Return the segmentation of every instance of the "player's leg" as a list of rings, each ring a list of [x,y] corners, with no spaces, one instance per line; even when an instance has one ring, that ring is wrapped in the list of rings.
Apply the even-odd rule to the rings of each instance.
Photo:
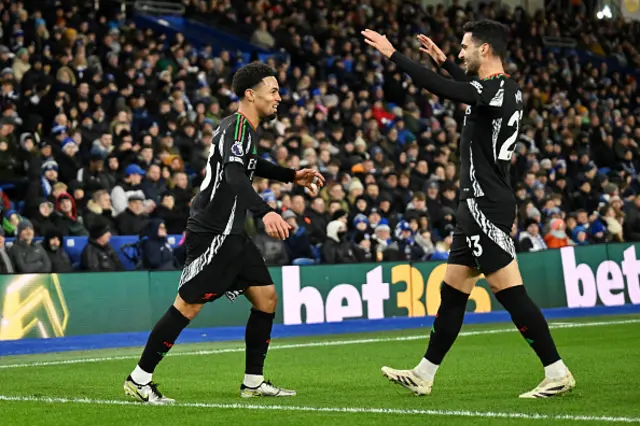
[[[486,275],[487,281],[497,299],[509,313],[515,325],[541,361],[545,372],[545,380],[532,390],[519,396],[523,398],[541,398],[559,395],[566,393],[575,387],[575,380],[561,358],[559,354],[545,318],[540,310],[527,293],[516,260],[512,260],[509,264],[496,271]]]
[[[153,371],[171,348],[182,331],[196,316],[204,304],[190,304],[183,300],[178,294],[174,302],[156,324],[152,330],[138,363],[125,382],[124,389],[126,394],[146,403],[155,404],[162,404],[174,402],[174,400],[166,397],[161,394],[152,380]]]
[[[161,394],[152,380],[152,376],[157,366],[174,344],[181,332],[198,314],[205,303],[214,301],[221,296],[234,277],[226,266],[230,263],[224,255],[227,251],[223,248],[228,248],[227,244],[211,256],[210,248],[216,244],[218,240],[195,234],[188,234],[186,239],[188,262],[183,271],[180,281],[178,294],[174,302],[156,324],[151,332],[138,364],[126,380],[124,385],[125,393],[143,402],[155,404],[173,402]]]
[[[388,367],[382,367],[383,374],[392,381],[402,385],[419,395],[430,394],[435,375],[445,356],[455,341],[460,331],[463,321],[469,296],[479,277],[479,272],[473,267],[474,261],[462,229],[457,226],[454,236],[444,280],[441,287],[441,304],[434,320],[426,353],[417,366],[412,370],[398,370]]]
[[[268,396],[294,396],[297,392],[277,387],[264,379],[264,365],[270,343],[273,324],[278,301],[276,290],[264,261],[257,248],[250,241],[243,253],[243,266],[238,278],[238,286],[245,287],[244,294],[252,305],[245,333],[246,355],[245,374],[241,389],[241,397]]]
[[[526,292],[516,259],[515,247],[509,235],[515,214],[504,214],[511,211],[498,204],[493,204],[483,200],[467,200],[466,206],[474,222],[467,226],[476,236],[478,249],[474,252],[477,262],[496,298],[509,313],[515,325],[540,359],[545,369],[546,380],[540,386],[521,397],[547,397],[565,393],[575,386],[575,381],[559,356],[546,320],[540,310]]]

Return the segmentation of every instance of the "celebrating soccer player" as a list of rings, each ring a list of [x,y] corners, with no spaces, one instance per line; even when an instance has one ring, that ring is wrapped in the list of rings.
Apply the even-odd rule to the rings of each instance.
[[[424,51],[430,54],[439,64],[443,64],[456,81],[444,78],[412,61],[395,49],[385,36],[371,30],[362,31],[366,42],[408,74],[416,85],[442,97],[467,104],[460,144],[460,201],[457,213],[457,221],[446,272],[441,289],[441,303],[433,325],[426,354],[413,370],[398,370],[383,366],[382,371],[386,377],[420,395],[430,394],[436,371],[454,342],[461,328],[468,298],[481,273],[483,273],[496,298],[510,314],[515,325],[535,352],[544,366],[545,379],[534,389],[519,396],[523,398],[546,398],[566,393],[575,386],[575,380],[558,353],[545,318],[526,292],[517,263],[514,245],[509,235],[516,213],[516,203],[509,177],[510,161],[514,150],[523,113],[522,93],[515,81],[505,74],[502,63],[507,50],[507,29],[498,22],[484,20],[465,24],[459,57],[463,62],[465,73],[445,59],[441,51],[425,36],[418,37]]]
[[[246,211],[250,211],[264,222],[267,233],[274,238],[288,239],[290,227],[253,189],[251,182],[254,175],[284,182],[292,182],[308,188],[313,195],[324,182],[323,176],[313,169],[294,170],[274,165],[256,155],[256,127],[260,121],[275,118],[280,100],[279,87],[274,70],[265,64],[254,62],[238,70],[233,79],[233,90],[241,98],[238,112],[223,119],[213,136],[206,169],[206,176],[194,201],[186,229],[186,263],[180,280],[178,294],[173,304],[153,328],[138,364],[123,384],[125,393],[145,403],[162,404],[175,402],[160,393],[152,378],[155,368],[171,348],[181,332],[196,316],[205,304],[224,296],[232,300],[243,293],[253,305],[246,328],[246,364],[244,380],[240,387],[241,397],[268,396],[293,396],[297,392],[278,387],[263,379],[263,367],[268,348],[277,301],[276,290],[262,256],[255,245],[243,231]]]

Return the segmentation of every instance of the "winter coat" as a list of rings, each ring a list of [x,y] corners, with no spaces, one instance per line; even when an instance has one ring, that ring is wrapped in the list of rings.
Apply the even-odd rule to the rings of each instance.
[[[124,268],[117,254],[111,245],[102,246],[97,243],[95,239],[90,238],[81,255],[81,268],[86,271],[104,272],[113,271],[122,271]]]
[[[120,213],[115,219],[117,223],[120,235],[140,235],[148,224],[149,220],[148,216],[144,214],[137,215],[132,212],[128,207],[124,212]]]
[[[158,230],[163,221],[159,219],[151,219],[148,223],[143,233],[143,239],[141,243],[142,261],[142,267],[147,270],[170,270],[176,267],[173,250],[166,237],[158,237]]]
[[[61,273],[70,272],[73,270],[71,261],[67,253],[65,252],[63,244],[63,235],[58,229],[50,229],[43,238],[42,244],[48,256],[52,266],[51,273]],[[60,247],[53,251],[50,246],[50,238],[58,237],[61,243]]]
[[[17,240],[9,250],[12,262],[16,273],[50,273],[52,268],[51,263],[42,245],[38,243],[28,245],[26,242]]]

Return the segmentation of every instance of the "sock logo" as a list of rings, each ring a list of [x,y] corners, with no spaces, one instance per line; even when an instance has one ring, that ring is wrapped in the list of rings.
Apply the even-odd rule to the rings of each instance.
[[[171,343],[165,341],[163,344],[169,349],[175,344]]]

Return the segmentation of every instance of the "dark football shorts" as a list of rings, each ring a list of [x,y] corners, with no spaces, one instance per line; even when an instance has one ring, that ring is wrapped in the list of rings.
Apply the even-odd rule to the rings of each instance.
[[[262,256],[254,243],[247,236],[235,235],[210,235],[195,233],[187,231],[185,242],[186,248],[186,260],[179,286],[179,294],[182,299],[191,304],[211,302],[223,296],[233,300],[251,286],[265,286],[273,284],[270,274]]]
[[[516,258],[515,246],[510,236],[512,226],[515,219],[516,209],[515,204],[494,203],[482,198],[473,198],[460,201],[456,215],[457,223],[453,236],[453,241],[449,252],[448,264],[457,264],[477,269],[486,275],[504,268]]]

